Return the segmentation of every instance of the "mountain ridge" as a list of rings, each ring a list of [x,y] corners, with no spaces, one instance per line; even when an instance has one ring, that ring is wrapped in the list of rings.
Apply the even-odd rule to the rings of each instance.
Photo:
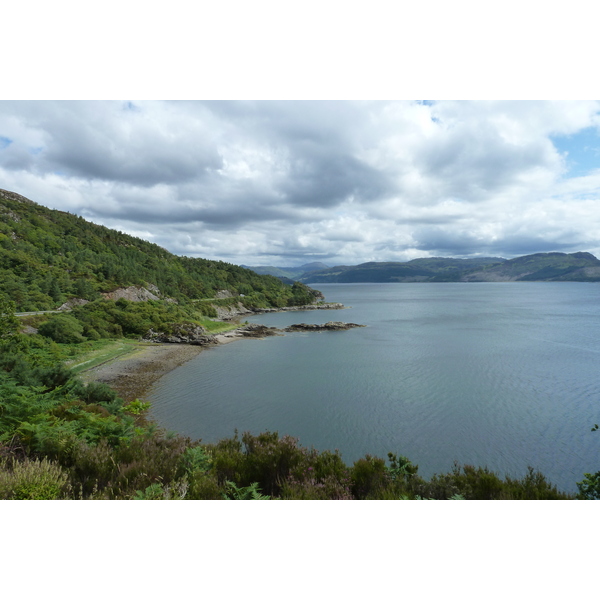
[[[356,283],[463,282],[555,281],[600,281],[600,260],[588,252],[563,253],[559,252],[550,252],[527,255],[510,259],[495,257],[482,257],[467,259],[445,258],[420,258],[405,262],[369,262],[351,266],[341,265],[303,275],[297,280],[305,284],[334,283]]]

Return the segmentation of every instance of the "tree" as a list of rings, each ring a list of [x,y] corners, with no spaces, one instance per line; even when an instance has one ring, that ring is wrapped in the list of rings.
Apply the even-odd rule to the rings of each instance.
[[[15,303],[9,300],[6,296],[0,295],[0,340],[4,339],[18,331],[20,323],[15,314],[16,308]]]

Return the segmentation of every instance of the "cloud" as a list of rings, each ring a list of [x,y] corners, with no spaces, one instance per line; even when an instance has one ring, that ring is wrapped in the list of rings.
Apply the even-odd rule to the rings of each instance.
[[[571,153],[579,139],[590,141],[600,125],[599,102],[188,102],[10,102],[0,102],[0,185],[47,206],[79,214],[93,221],[141,236],[178,253],[248,264],[301,264],[317,259],[336,264],[352,264],[374,260],[405,260],[419,256],[467,256],[493,253],[508,257],[528,252],[570,249],[600,252],[599,230],[600,172],[591,161],[587,170],[570,171],[568,154],[557,140],[569,138]]]

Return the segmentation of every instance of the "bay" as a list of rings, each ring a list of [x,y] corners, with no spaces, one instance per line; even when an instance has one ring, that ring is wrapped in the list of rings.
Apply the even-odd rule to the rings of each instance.
[[[162,427],[209,443],[234,434],[234,429],[256,433],[268,430],[299,437],[300,444],[321,449],[338,449],[348,465],[367,453],[385,458],[390,451],[410,457],[424,477],[450,470],[454,462],[486,466],[502,475],[523,477],[529,465],[539,470],[561,490],[574,492],[584,473],[600,470],[600,434],[589,431],[600,418],[600,285],[585,283],[530,282],[526,283],[324,284],[319,287],[328,300],[351,306],[345,310],[289,312],[253,316],[247,320],[281,328],[293,323],[323,323],[332,319],[368,325],[347,331],[293,333],[261,340],[247,339],[210,349],[159,380],[145,397],[152,405],[150,416]]]

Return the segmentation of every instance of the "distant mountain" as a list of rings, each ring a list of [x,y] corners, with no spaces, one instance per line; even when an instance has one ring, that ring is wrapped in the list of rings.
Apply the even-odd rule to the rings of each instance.
[[[302,277],[314,271],[318,271],[329,268],[328,265],[321,262],[313,262],[297,267],[285,267],[263,266],[256,266],[240,265],[243,267],[262,275],[272,275],[285,280],[298,280]]]
[[[460,281],[463,274],[501,264],[505,259],[494,257],[485,257],[483,258],[460,259],[446,258],[424,258],[416,259],[406,262],[370,262],[354,266],[339,266],[310,273],[300,278],[300,282],[339,283],[364,282],[413,282],[436,281]]]
[[[481,282],[536,281],[600,281],[600,261],[590,253],[580,252],[570,254],[553,252],[528,255],[508,260],[496,257],[487,257],[467,259],[439,258],[426,258],[416,259],[406,262],[371,262],[353,266],[339,266],[313,272],[303,276],[298,280],[304,283],[319,284],[323,283],[380,282]]]
[[[506,261],[501,264],[469,273],[463,276],[463,281],[600,281],[600,261],[590,253],[580,252],[569,254],[556,252],[527,255]]]

